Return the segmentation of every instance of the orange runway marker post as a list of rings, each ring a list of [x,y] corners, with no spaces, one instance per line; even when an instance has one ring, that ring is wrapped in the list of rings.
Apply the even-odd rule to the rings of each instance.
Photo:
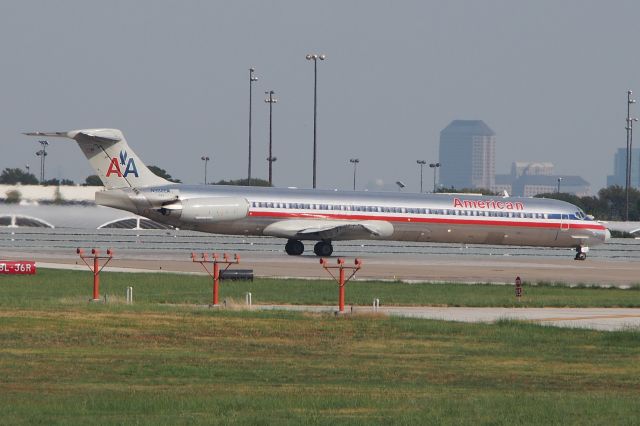
[[[99,286],[100,280],[99,275],[102,270],[110,261],[113,257],[114,253],[112,249],[107,249],[107,256],[99,256],[99,250],[94,248],[91,251],[91,255],[85,255],[83,248],[77,248],[76,252],[83,261],[92,272],[93,274],[93,297],[90,301],[99,301]],[[105,263],[100,268],[99,259],[106,259]],[[86,259],[93,259],[93,267],[88,263]]]
[[[320,263],[323,267],[337,282],[339,286],[339,309],[338,313],[344,313],[345,297],[345,284],[354,277],[358,270],[362,267],[362,263],[360,259],[356,258],[354,262],[354,266],[344,266],[344,258],[337,258],[337,266],[329,266],[328,262],[325,258],[320,259]],[[330,269],[338,269],[339,271],[338,277],[337,279]],[[345,279],[345,268],[352,272],[350,276]]]
[[[200,260],[196,254],[197,253],[192,253],[192,262],[200,263],[213,280],[213,297],[211,306],[219,306],[219,288],[220,264],[226,265],[222,271],[226,271],[232,264],[240,264],[240,258],[238,254],[234,254],[234,258],[230,259],[227,253],[224,253],[221,261],[217,253],[213,253],[210,261],[207,253],[202,253]],[[208,262],[213,265],[211,271],[207,266]]]

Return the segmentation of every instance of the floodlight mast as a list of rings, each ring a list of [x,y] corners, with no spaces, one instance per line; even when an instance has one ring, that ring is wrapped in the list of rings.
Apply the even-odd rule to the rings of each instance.
[[[625,220],[629,222],[629,189],[631,185],[631,173],[632,163],[631,159],[632,155],[631,148],[632,150],[632,132],[633,120],[630,115],[630,106],[637,101],[631,99],[632,91],[628,89],[627,94],[627,102],[626,133],[627,138],[626,149],[626,162],[625,185]]]
[[[269,96],[264,101],[269,104],[269,156],[267,160],[269,164],[268,173],[269,186],[273,186],[273,163],[278,159],[272,155],[272,108],[274,103],[277,103],[277,99],[272,96],[276,93],[272,90],[264,92]]]
[[[426,161],[424,160],[418,160],[416,161],[420,168],[420,193],[423,193],[423,168],[426,163]]]
[[[202,155],[201,160],[204,161],[204,183],[206,186],[207,182],[207,167],[209,160],[210,162],[210,157],[208,156],[203,156]]]
[[[45,157],[48,155],[46,151],[46,147],[49,145],[48,141],[44,140],[40,140],[39,142],[41,145],[42,149],[38,151],[34,154],[39,157],[40,157],[40,184],[43,184],[45,180]]]
[[[355,192],[356,188],[356,178],[357,164],[361,161],[357,158],[352,158],[348,161],[353,164],[353,189]]]
[[[254,82],[258,80],[258,78],[254,76],[255,69],[253,67],[249,69],[249,121],[248,128],[249,126],[248,139],[248,180],[247,185],[251,185],[252,154],[252,86]]]
[[[441,163],[437,162],[435,163],[430,163],[428,167],[433,168],[434,172],[433,185],[433,193],[436,193],[436,171],[441,165]]]
[[[315,190],[317,181],[316,182],[317,162],[317,61],[319,60],[324,61],[327,55],[321,54],[307,54],[305,59],[314,61],[314,109],[313,132],[313,179],[312,186]]]

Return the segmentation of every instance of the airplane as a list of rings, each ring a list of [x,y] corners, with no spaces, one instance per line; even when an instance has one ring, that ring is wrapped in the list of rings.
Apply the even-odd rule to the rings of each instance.
[[[571,203],[550,199],[454,194],[392,193],[262,187],[247,187],[216,185],[192,185],[172,183],[152,173],[129,146],[122,132],[116,129],[86,129],[64,132],[29,132],[24,135],[43,137],[63,137],[75,140],[104,184],[105,190],[96,192],[96,204],[128,211],[177,228],[220,234],[270,236],[286,239],[285,252],[292,256],[304,254],[304,241],[315,241],[313,252],[322,258],[333,254],[333,241],[370,239],[377,240],[554,247],[574,248],[576,260],[585,260],[590,247],[607,241],[611,235],[603,225]]]

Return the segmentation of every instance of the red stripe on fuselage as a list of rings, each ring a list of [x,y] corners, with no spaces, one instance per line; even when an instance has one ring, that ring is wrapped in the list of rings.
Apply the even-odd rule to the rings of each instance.
[[[428,223],[437,224],[470,225],[505,226],[520,227],[543,228],[555,229],[566,224],[572,229],[586,229],[602,231],[606,229],[604,226],[594,223],[556,222],[541,222],[523,218],[522,221],[486,219],[430,218],[417,217],[413,216],[407,217],[375,215],[361,215],[329,214],[265,211],[254,211],[249,211],[249,216],[254,217],[260,217],[278,219],[291,219],[295,218],[300,219],[369,220],[375,220],[405,223]]]

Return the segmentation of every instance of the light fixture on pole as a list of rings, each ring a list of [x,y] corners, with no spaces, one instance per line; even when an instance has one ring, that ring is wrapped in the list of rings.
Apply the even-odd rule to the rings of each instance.
[[[314,61],[314,116],[313,127],[314,131],[313,140],[313,188],[316,189],[316,180],[317,158],[317,61],[326,59],[326,55],[322,54],[307,54],[305,59]]]
[[[278,159],[272,155],[272,107],[274,103],[277,103],[277,99],[273,97],[274,92],[275,91],[272,90],[264,92],[270,96],[264,101],[269,104],[269,157],[267,158],[268,164],[269,162],[268,175],[269,185],[272,186],[272,170],[273,162]]]
[[[204,183],[206,186],[207,182],[207,167],[209,160],[210,162],[210,157],[206,156],[202,156],[200,160],[204,161]]]
[[[557,193],[560,194],[560,190],[561,182],[563,179],[562,177],[558,177],[557,180]]]
[[[249,121],[248,144],[248,179],[247,185],[251,185],[252,156],[252,84],[259,79],[254,76],[255,69],[250,67],[249,72]]]
[[[355,192],[356,188],[356,176],[357,164],[359,163],[359,159],[357,158],[352,158],[348,161],[353,164],[353,189]]]
[[[417,160],[417,164],[421,165],[420,166],[420,193],[424,192],[423,191],[423,168],[426,163],[426,161],[424,160]]]
[[[436,191],[436,171],[441,165],[441,163],[438,162],[434,163],[430,163],[428,167],[433,168],[434,173],[433,184],[433,193],[437,192]]]
[[[42,145],[42,149],[36,152],[36,156],[40,157],[40,184],[44,183],[45,177],[45,157],[48,155],[46,151],[46,147],[49,145],[48,141],[44,140],[42,140],[38,142]]]
[[[629,219],[629,189],[631,182],[631,156],[632,134],[632,120],[630,116],[630,108],[631,104],[635,103],[635,100],[631,99],[632,91],[628,89],[627,94],[627,102],[626,133],[627,138],[626,151],[626,163],[625,186],[625,220],[628,221]]]

